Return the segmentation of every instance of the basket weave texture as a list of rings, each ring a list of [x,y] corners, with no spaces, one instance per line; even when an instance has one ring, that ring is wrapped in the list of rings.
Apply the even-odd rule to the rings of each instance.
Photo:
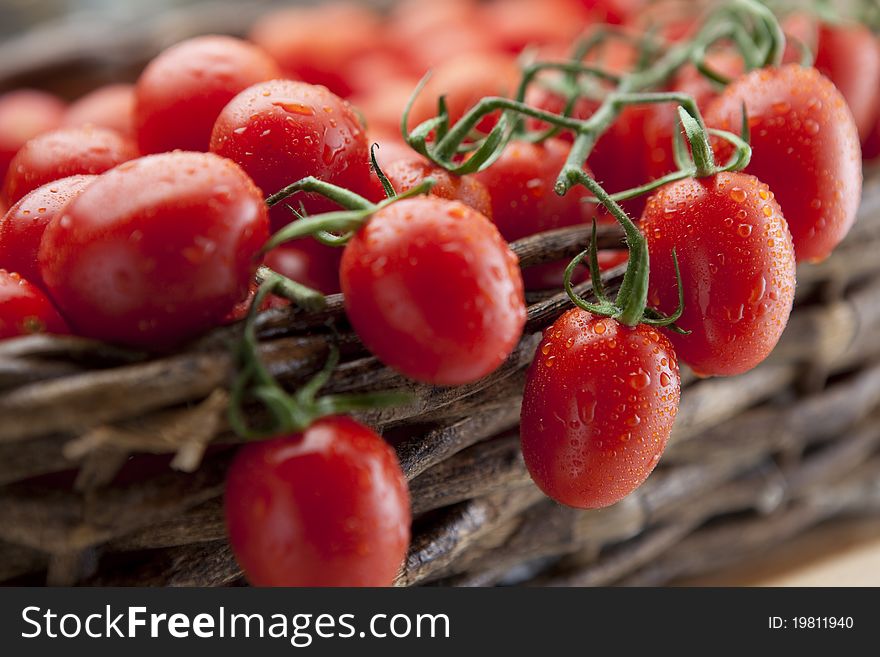
[[[867,172],[859,221],[846,242],[824,263],[799,269],[796,308],[780,345],[767,362],[744,376],[703,381],[687,375],[675,431],[659,468],[639,491],[609,509],[589,512],[567,509],[547,500],[530,481],[520,454],[517,429],[524,372],[545,328],[570,306],[565,294],[531,295],[525,338],[507,362],[493,376],[459,388],[432,388],[407,381],[368,355],[345,322],[341,297],[330,297],[327,309],[317,314],[284,308],[262,314],[259,324],[263,358],[283,384],[294,389],[324,364],[331,336],[336,334],[345,358],[326,390],[341,393],[406,387],[415,396],[411,405],[360,415],[395,445],[411,488],[415,520],[411,550],[397,578],[397,584],[485,585],[514,582],[541,585],[663,584],[676,578],[703,573],[754,553],[825,520],[847,514],[877,514],[880,507],[880,258],[880,172]],[[226,541],[221,507],[225,472],[239,440],[226,425],[227,390],[234,374],[229,348],[241,326],[222,327],[179,353],[154,358],[75,338],[38,336],[0,343],[0,582],[111,585],[233,585],[243,580]],[[589,228],[573,228],[532,237],[512,245],[525,268],[576,254],[589,239]],[[599,235],[602,246],[618,245],[620,232],[605,227]],[[0,82],[26,80],[27,67],[12,67]],[[604,276],[612,290],[623,274],[620,267]]]

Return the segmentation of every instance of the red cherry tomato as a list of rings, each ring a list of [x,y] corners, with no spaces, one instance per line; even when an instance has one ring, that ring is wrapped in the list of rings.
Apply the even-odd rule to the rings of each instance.
[[[378,211],[345,247],[340,273],[348,318],[368,349],[386,364],[413,379],[438,385],[458,385],[478,380],[498,368],[519,342],[526,317],[521,275],[516,258],[488,219],[463,203],[425,196],[400,201]]]
[[[746,171],[769,185],[775,194],[789,224],[798,260],[819,261],[827,257],[852,227],[860,200],[862,178],[858,131],[843,97],[830,81],[815,70],[787,64],[780,68],[754,71],[732,83],[707,109],[705,119],[708,125],[737,133],[742,120],[742,105],[746,106],[751,130],[752,160]],[[720,158],[729,158],[730,146],[723,145],[718,149]]]
[[[0,221],[0,267],[18,273],[37,286],[44,287],[37,261],[37,255],[42,237],[47,225],[66,204],[82,192],[97,176],[81,175],[61,179],[40,187],[26,195],[13,206]]]
[[[211,151],[237,162],[268,195],[306,176],[312,176],[368,196],[373,188],[369,166],[369,153],[364,132],[350,105],[324,87],[288,80],[275,80],[255,85],[236,96],[221,113],[215,124],[211,140]],[[338,208],[322,197],[300,194],[288,200],[296,208],[301,202],[310,215]],[[282,202],[273,209],[271,215],[275,230],[285,225],[294,218]]]
[[[346,98],[353,91],[345,73],[350,64],[381,45],[380,19],[372,9],[352,2],[332,2],[313,7],[289,7],[266,13],[251,29],[250,39],[269,53],[280,65],[286,75],[309,83],[327,86],[333,92]]]
[[[5,177],[10,161],[26,142],[43,133],[57,128],[60,124],[65,111],[65,105],[60,99],[48,93],[28,89],[9,92],[0,96],[0,179]]]
[[[69,330],[66,324],[45,294],[17,273],[11,273],[4,269],[0,269],[0,340],[37,333],[68,334]]]
[[[409,541],[411,516],[407,486],[393,450],[371,430],[347,417],[329,417],[318,421],[301,433],[246,445],[238,453],[228,473],[225,497],[226,524],[232,549],[249,582],[257,586],[390,586],[405,556]]]
[[[267,253],[264,264],[274,271],[324,294],[334,294],[340,292],[339,271],[342,254],[342,249],[323,245],[310,237],[293,241],[273,249]]]
[[[698,180],[688,179],[662,187],[649,201],[640,224],[648,242],[651,259],[649,303],[667,313],[672,313],[678,305],[678,292],[671,253],[674,246],[679,261],[684,293],[684,312],[677,324],[692,333],[687,336],[669,333],[680,359],[702,376],[741,374],[753,368],[765,359],[776,345],[787,323],[792,307],[795,288],[795,259],[790,235],[781,210],[767,186],[752,176],[741,173],[721,173],[716,176]]]
[[[873,33],[866,26],[859,24],[845,24],[832,26],[823,24],[819,29],[818,47],[814,66],[834,83],[845,99],[853,115],[861,138],[867,138],[877,117],[880,104],[880,48]]]
[[[497,53],[486,54],[476,53],[452,58],[439,65],[415,102],[409,117],[409,129],[413,128],[422,122],[437,115],[439,96],[445,96],[450,122],[454,123],[483,98],[489,96],[510,97],[516,90],[520,76],[520,71],[515,59],[508,55]],[[498,112],[484,117],[477,126],[478,130],[488,132],[498,120]]]
[[[63,125],[67,127],[78,127],[89,125],[111,129],[129,138],[135,138],[134,116],[135,96],[134,86],[127,84],[112,84],[100,88],[82,97],[70,105],[63,119]]]
[[[469,206],[488,218],[492,218],[492,202],[488,189],[477,177],[472,175],[456,176],[428,162],[411,150],[410,156],[393,162],[383,171],[398,195],[407,192],[428,178],[434,179],[435,184],[431,191],[431,195],[449,200],[457,200]],[[383,192],[379,198],[384,198]]]
[[[642,9],[646,3],[646,0],[582,0],[583,6],[588,10],[594,21],[600,23],[621,24],[627,22],[636,15],[638,11]]]
[[[611,319],[598,317],[579,309],[571,309],[544,332],[544,339],[527,374],[521,417],[521,438],[524,460],[535,483],[549,496],[560,503],[577,508],[601,508],[616,503],[641,485],[656,466],[665,448],[678,409],[680,390],[680,377],[675,352],[667,339],[653,328],[643,325],[630,328]]]
[[[76,330],[84,336],[151,349],[172,346],[219,324],[234,305],[245,297],[254,274],[260,249],[268,238],[268,219],[262,193],[234,163],[211,154],[179,152],[139,158],[100,176],[67,205],[47,226],[38,255],[42,277],[51,295]]]
[[[176,149],[203,151],[208,149],[214,123],[223,108],[240,92],[257,83],[281,77],[281,70],[268,54],[256,46],[235,38],[226,36],[202,36],[181,42],[164,51],[147,66],[137,82],[135,113],[138,143],[143,153],[157,153]]]
[[[474,175],[489,191],[492,204],[492,219],[506,240],[513,241],[544,231],[589,222],[595,214],[595,205],[583,202],[584,197],[591,195],[584,187],[577,186],[564,196],[556,195],[554,185],[570,151],[570,145],[557,139],[550,139],[539,145],[520,141],[511,142],[493,165]]]
[[[137,157],[137,149],[132,141],[111,130],[89,126],[78,128],[63,128],[46,133],[31,140],[13,157],[2,192],[7,203],[14,204],[30,192],[45,184],[74,175],[103,173],[119,164]]]
[[[647,179],[657,179],[677,169],[674,158],[673,149],[674,130],[681,127],[677,105],[670,103],[663,103],[649,108],[644,127],[644,139],[646,146],[646,165]],[[672,85],[672,90],[692,96],[701,112],[705,112],[707,106],[719,93],[710,81],[698,71],[696,67],[689,65],[681,70]],[[729,51],[718,51],[708,54],[707,64],[714,70],[731,79],[739,78],[744,69],[742,58],[739,54]]]
[[[363,118],[371,133],[394,135],[397,141],[401,141],[400,130],[401,116],[419,80],[405,77],[398,77],[383,80],[371,89],[352,97],[350,101],[357,111]]]

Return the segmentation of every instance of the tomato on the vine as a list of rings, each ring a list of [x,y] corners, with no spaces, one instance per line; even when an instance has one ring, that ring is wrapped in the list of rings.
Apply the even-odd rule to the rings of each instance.
[[[273,80],[252,86],[239,94],[223,109],[216,121],[211,139],[211,151],[237,162],[266,194],[271,194],[300,179],[311,176],[367,196],[374,189],[369,166],[369,153],[364,131],[351,106],[324,87],[290,80]],[[312,214],[338,209],[334,203],[314,194],[300,194],[291,199],[291,205],[298,210],[301,202],[307,213]],[[278,229],[295,218],[283,202],[271,210],[273,228]]]
[[[8,204],[13,204],[38,187],[62,178],[84,174],[100,174],[139,155],[133,142],[114,131],[90,126],[77,128],[62,128],[41,135],[31,140],[20,149],[10,164],[3,189],[4,197]]]
[[[29,193],[10,208],[0,221],[0,267],[10,271],[14,271],[39,287],[43,286],[42,280],[37,261],[37,256],[43,234],[48,224],[67,203],[78,195],[97,177],[89,175],[80,175],[60,179],[42,186]]]
[[[411,514],[407,486],[393,450],[373,431],[345,416],[322,418],[300,433],[245,445],[236,456],[226,479],[225,513],[230,545],[250,584],[260,586],[390,586],[406,554],[409,541]]]
[[[575,308],[564,314],[547,330],[527,374],[522,408],[520,432],[524,459],[533,480],[548,496],[565,505],[584,509],[605,507],[617,502],[641,485],[656,466],[665,447],[678,409],[680,390],[680,377],[675,353],[669,341],[655,329],[643,324],[633,327]]]
[[[12,273],[4,269],[0,269],[0,340],[37,333],[68,334],[69,330],[67,325],[46,295],[38,288],[16,273]]]
[[[822,25],[818,32],[818,44],[814,66],[833,82],[845,99],[853,115],[861,140],[868,137],[880,110],[880,47],[874,34],[864,25],[858,24]]]
[[[798,260],[822,261],[845,236],[854,222],[860,201],[862,177],[858,130],[843,97],[830,81],[814,69],[792,64],[776,69],[755,70],[733,82],[707,109],[705,115],[706,125],[736,133],[741,129],[743,105],[747,112],[751,135],[752,157],[746,171],[769,185],[776,197],[788,222]],[[721,161],[729,157],[731,147],[725,143],[715,148]]]
[[[111,129],[129,138],[135,138],[134,112],[135,102],[135,89],[133,85],[127,84],[111,84],[99,88],[83,96],[71,104],[65,113],[62,124],[67,127],[79,127],[90,125]]]
[[[687,362],[699,375],[734,375],[748,371],[764,360],[776,345],[786,325],[792,308],[795,289],[795,260],[793,246],[783,213],[768,186],[752,176],[742,173],[722,173],[704,179],[687,179],[663,187],[649,200],[641,224],[651,255],[649,303],[666,313],[672,313],[678,305],[678,291],[671,249],[676,249],[683,286],[684,310],[676,325],[692,333],[688,335],[668,334],[682,362]]]
[[[135,111],[137,138],[140,149],[146,154],[170,151],[175,149],[204,151],[208,149],[214,123],[223,108],[240,92],[257,83],[281,77],[281,70],[273,59],[259,47],[236,38],[227,36],[202,36],[183,41],[162,52],[149,63],[137,81]]]
[[[347,316],[366,347],[381,361],[412,379],[437,385],[458,385],[473,382],[496,370],[510,354],[519,341],[526,318],[522,279],[517,260],[493,224],[485,217],[463,203],[425,196],[401,200],[378,211],[354,236],[344,250],[340,273]]]
[[[323,245],[311,238],[303,238],[286,243],[269,251],[266,255],[264,264],[277,273],[325,294],[334,294],[340,292],[339,270],[343,249]]]
[[[435,183],[430,192],[431,195],[449,200],[457,200],[469,206],[491,220],[493,211],[492,202],[488,189],[478,177],[471,175],[457,176],[427,161],[416,153],[411,153],[409,157],[402,158],[388,165],[383,171],[397,194],[405,193],[430,177]],[[385,197],[383,192],[374,201]],[[381,185],[377,183],[378,191],[381,190]]]
[[[38,256],[42,278],[49,292],[75,330],[83,336],[151,349],[171,347],[221,323],[225,315],[246,295],[258,262],[258,254],[268,238],[268,218],[262,193],[235,163],[208,153],[177,152],[144,157],[124,164],[98,177],[60,211],[45,229]]]
[[[65,104],[55,96],[41,91],[25,89],[4,93],[0,98],[0,182],[5,177],[9,164],[17,152],[30,140],[39,135],[59,127],[64,116]]]

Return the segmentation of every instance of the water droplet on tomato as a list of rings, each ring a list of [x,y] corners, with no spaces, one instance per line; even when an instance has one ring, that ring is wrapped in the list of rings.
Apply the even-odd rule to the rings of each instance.
[[[646,388],[650,385],[651,381],[650,374],[641,369],[637,372],[630,374],[629,385],[636,390],[642,390]]]
[[[737,203],[741,203],[745,201],[746,197],[746,192],[742,188],[738,187],[733,187],[730,192],[729,195],[732,200]]]
[[[746,238],[750,236],[752,232],[752,226],[747,224],[740,224],[737,229],[737,234],[741,237]]]

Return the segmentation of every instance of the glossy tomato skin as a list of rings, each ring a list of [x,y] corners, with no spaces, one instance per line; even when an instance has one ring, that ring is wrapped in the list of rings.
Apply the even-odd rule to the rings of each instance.
[[[99,177],[61,210],[45,229],[38,256],[42,277],[51,295],[76,330],[84,336],[154,350],[174,346],[217,325],[246,294],[258,263],[258,253],[268,238],[268,220],[262,193],[234,163],[206,153],[175,152],[141,158],[124,164]]]
[[[228,473],[225,497],[225,512],[230,544],[249,582],[257,586],[328,587],[351,586],[390,586],[407,552],[411,517],[407,486],[393,450],[375,432],[347,417],[330,417],[319,420],[301,433],[247,445],[239,451]]]
[[[37,260],[37,255],[42,237],[47,225],[66,204],[78,195],[97,177],[88,175],[81,175],[60,179],[37,188],[18,201],[0,220],[0,267],[16,272],[38,287],[44,287]]]
[[[258,47],[236,38],[227,36],[201,36],[183,41],[164,51],[148,65],[137,81],[135,96],[135,115],[137,138],[141,151],[146,154],[170,151],[175,149],[204,151],[208,149],[214,123],[223,108],[240,92],[257,83],[281,77],[281,71],[272,58]]]
[[[129,138],[134,139],[136,135],[134,122],[135,90],[134,86],[129,84],[110,84],[102,87],[81,97],[70,105],[65,114],[62,123],[65,127],[80,127],[88,125],[111,129]]]
[[[53,95],[38,90],[23,89],[0,95],[0,181],[5,177],[9,164],[17,152],[30,140],[39,135],[59,127],[65,112],[65,105],[60,99]]]
[[[595,316],[580,309],[571,309],[547,329],[527,374],[521,417],[521,438],[524,460],[535,483],[549,496],[561,504],[586,509],[606,507],[619,501],[642,484],[657,464],[668,440],[678,408],[680,392],[680,376],[673,347],[662,334],[648,326],[627,327],[614,320]]]
[[[474,175],[488,189],[492,204],[492,218],[504,238],[509,241],[514,241],[540,232],[589,222],[595,214],[595,206],[583,202],[584,197],[589,196],[589,192],[581,186],[575,187],[564,196],[556,195],[554,185],[570,151],[570,144],[557,139],[550,139],[539,145],[523,141],[512,141],[492,166]]]
[[[488,189],[476,176],[471,175],[457,176],[428,162],[420,156],[411,152],[410,156],[399,159],[391,164],[383,171],[397,194],[405,193],[430,177],[436,182],[431,190],[430,195],[449,200],[457,200],[474,209],[488,218],[492,218],[492,203]],[[383,191],[378,200],[385,197]]]
[[[368,349],[381,361],[412,379],[437,385],[459,385],[475,381],[496,370],[510,354],[520,339],[526,315],[521,276],[516,258],[489,219],[462,203],[426,196],[402,200],[377,212],[345,247],[340,272],[347,316]]]
[[[769,185],[774,192],[788,222],[798,260],[815,262],[825,259],[848,232],[855,220],[861,193],[862,176],[858,130],[843,97],[830,81],[815,70],[794,64],[775,69],[756,70],[735,81],[708,107],[704,118],[709,126],[737,132],[742,119],[742,104],[746,105],[751,131],[752,159],[746,171]],[[731,150],[726,144],[715,149],[720,159],[728,158]]]
[[[273,249],[267,253],[264,264],[274,271],[324,294],[340,293],[339,270],[343,249],[324,245],[311,238],[305,238],[292,241]]]
[[[368,148],[364,131],[350,105],[324,87],[288,80],[274,80],[252,86],[235,97],[220,114],[214,127],[211,142],[211,151],[237,162],[267,195],[277,192],[289,184],[307,176],[312,176],[368,196],[372,187]],[[301,202],[310,215],[339,208],[321,196],[299,194],[287,200],[296,209]],[[272,209],[271,216],[275,231],[290,222],[293,217],[283,203]]]
[[[873,33],[866,26],[859,24],[843,24],[834,26],[821,24],[818,31],[818,44],[814,65],[820,72],[831,80],[844,97],[852,113],[861,139],[867,138],[878,115],[880,100],[880,48]]]
[[[77,128],[63,128],[40,135],[25,144],[12,160],[3,189],[4,198],[10,205],[16,203],[28,193],[41,186],[59,179],[75,175],[100,174],[139,155],[133,142],[114,131],[90,126]]]
[[[38,288],[16,273],[11,273],[4,269],[0,269],[0,340],[37,333],[68,334],[69,330],[67,325],[46,295]]]
[[[649,201],[640,225],[647,239],[651,260],[649,303],[667,313],[672,313],[678,305],[678,293],[671,252],[675,247],[680,267],[684,293],[684,312],[677,325],[693,333],[687,336],[668,333],[680,359],[702,376],[730,376],[748,371],[764,360],[776,345],[787,323],[792,307],[795,289],[795,261],[792,241],[781,209],[767,186],[752,176],[741,173],[721,173],[716,176],[698,180],[688,179],[661,188]]]

